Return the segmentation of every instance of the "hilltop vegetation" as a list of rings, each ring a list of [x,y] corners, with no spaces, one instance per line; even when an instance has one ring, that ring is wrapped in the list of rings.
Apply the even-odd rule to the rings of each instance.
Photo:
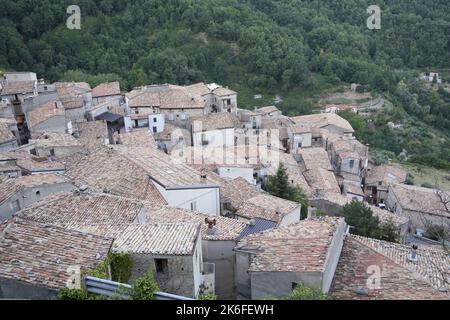
[[[108,74],[121,78],[127,87],[146,82],[162,82],[187,83],[205,79],[226,82],[243,77],[251,87],[278,87],[286,89],[307,84],[310,79],[310,72],[321,72],[336,81],[356,82],[386,90],[392,83],[390,68],[410,68],[434,66],[448,66],[450,59],[450,23],[448,19],[450,12],[447,0],[379,1],[382,11],[382,31],[371,31],[366,28],[367,8],[373,2],[368,0],[343,0],[339,1],[301,0],[280,1],[272,0],[121,0],[38,1],[3,0],[0,15],[0,67],[22,70],[35,70],[38,74],[51,80],[56,80],[68,70],[79,70],[89,75]],[[79,4],[82,15],[82,30],[65,29],[66,9],[70,4]]]
[[[374,123],[359,130],[359,135],[374,147],[394,153],[397,158],[405,148],[410,162],[429,163],[440,168],[449,168],[450,103],[448,91],[427,89],[414,80],[417,75],[407,70],[449,69],[450,60],[450,7],[447,0],[377,1],[382,10],[382,30],[369,30],[366,25],[368,6],[374,3],[369,0],[344,0],[336,1],[314,0],[101,0],[3,0],[0,15],[0,70],[31,70],[50,81],[63,80],[83,80],[95,85],[103,81],[120,80],[123,89],[149,83],[172,83],[185,84],[201,81],[222,83],[239,91],[243,108],[272,101],[273,95],[282,93],[284,100],[279,106],[288,114],[310,113],[314,107],[311,97],[340,85],[354,82],[362,84],[364,90],[385,94],[392,106],[375,117]],[[67,7],[73,4],[81,6],[81,30],[70,30],[65,27]],[[386,125],[388,118],[392,121],[404,121],[410,129],[405,133],[389,131]],[[251,98],[256,93],[264,93],[264,99],[256,101]]]

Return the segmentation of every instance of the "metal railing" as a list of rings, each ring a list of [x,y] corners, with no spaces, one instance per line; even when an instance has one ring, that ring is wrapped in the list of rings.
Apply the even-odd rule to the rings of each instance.
[[[132,287],[131,285],[125,284],[103,279],[88,276],[83,278],[83,283],[87,292],[95,294],[101,296],[110,297],[117,297],[126,300],[130,300],[130,294]],[[175,300],[195,300],[190,298],[162,292],[154,293],[155,300],[162,300],[166,301]]]

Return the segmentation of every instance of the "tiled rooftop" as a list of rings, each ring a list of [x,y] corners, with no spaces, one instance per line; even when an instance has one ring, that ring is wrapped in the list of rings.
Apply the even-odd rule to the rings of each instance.
[[[259,113],[265,115],[275,112],[279,112],[280,110],[275,106],[265,106],[267,107],[263,107],[256,109],[256,113]]]
[[[30,173],[38,171],[64,171],[65,167],[63,163],[50,159],[47,157],[39,157],[32,155],[26,151],[22,151],[16,150],[16,151],[0,154],[0,159],[3,158],[4,160],[8,159],[15,162],[18,167],[23,170],[30,172]]]
[[[298,203],[291,201],[279,198],[266,193],[262,193],[243,202],[243,204],[237,210],[236,214],[242,216],[252,219],[253,218],[261,218],[278,223],[282,220],[284,216],[300,206]]]
[[[24,94],[29,93],[33,93],[34,91],[34,81],[6,81],[3,88],[0,93],[3,95]]]
[[[220,216],[214,217],[210,217],[207,215],[190,211],[177,208],[173,208],[166,206],[156,206],[148,209],[147,213],[148,223],[164,223],[185,222],[201,224],[201,231],[203,240],[222,241],[234,241],[242,232],[246,226],[244,222]],[[207,234],[208,225],[204,221],[208,218],[216,220],[216,225],[214,226],[215,234]]]
[[[159,204],[166,204],[166,202],[147,175],[143,173],[141,168],[121,155],[116,151],[107,147],[103,147],[84,157],[78,162],[71,164],[67,171],[67,175],[74,180],[78,186],[87,185],[98,191],[133,199],[143,200]]]
[[[219,86],[219,87],[213,90],[213,94],[217,96],[222,97],[233,95],[234,95],[238,94],[234,91],[224,87]]]
[[[12,132],[11,131],[8,124],[0,122],[0,144],[16,140],[16,138]]]
[[[86,122],[77,123],[79,136],[77,140],[84,146],[86,147],[88,151],[92,151],[96,149],[101,146],[105,145],[105,139],[108,139],[108,132],[107,123],[103,121],[90,121]]]
[[[30,221],[15,218],[7,223],[0,225],[0,277],[25,282],[32,285],[54,289],[64,288],[70,276],[68,272],[68,267],[80,265],[83,270],[93,269],[105,260],[112,244],[112,239],[97,236]]]
[[[273,229],[257,234],[252,235],[246,238],[239,243],[238,249],[249,250],[254,250],[255,254],[249,268],[249,272],[323,272],[328,254],[329,248],[337,229],[345,223],[342,218],[323,217],[308,220],[304,220],[298,223]]]
[[[174,187],[199,186],[218,187],[218,181],[214,180],[212,177],[208,176],[205,179],[201,177],[201,173],[194,169],[186,165],[172,161],[171,157],[161,151],[148,148],[137,147],[119,146],[113,146],[119,153],[137,166],[152,178],[152,179],[166,188]]]
[[[221,192],[222,202],[231,204],[233,208],[237,209],[246,201],[258,195],[259,191],[255,187],[250,184],[243,178],[240,177],[233,180],[224,180],[221,184]]]
[[[403,210],[407,210],[423,212],[429,214],[449,217],[448,211],[446,211],[444,206],[441,202],[435,189],[431,189],[420,187],[401,184],[390,185],[395,196],[398,200]],[[450,194],[447,192],[442,194],[446,196],[447,199],[450,198]]]
[[[335,176],[333,172],[320,168],[315,168],[315,169],[304,172],[304,175],[313,192],[317,192],[340,193],[340,189]]]
[[[346,132],[353,133],[354,131],[349,122],[343,118],[336,114],[332,113],[323,113],[319,114],[315,114],[295,117],[290,118],[295,122],[299,124],[304,123],[308,123],[313,128],[323,128],[329,125],[333,125],[342,129]]]
[[[69,181],[62,176],[54,174],[46,174],[44,175],[35,175],[23,176],[16,178],[12,178],[6,179],[1,182],[0,195],[0,203],[2,203],[21,190],[38,186],[52,184],[58,184],[63,183]]]
[[[377,185],[381,181],[383,186],[387,186],[398,183],[403,183],[406,179],[406,175],[407,175],[406,171],[399,166],[395,165],[380,165],[382,166],[377,166],[371,169],[368,173],[366,177],[366,185]]]
[[[210,94],[211,92],[207,85],[202,82],[200,83],[189,85],[185,87],[191,95],[198,95],[202,96]]]
[[[34,144],[38,147],[82,147],[82,143],[71,135],[66,133],[47,132],[41,135],[35,139],[29,141],[30,144]]]
[[[328,155],[324,148],[303,148],[298,151],[302,158],[306,170],[310,170],[316,168],[321,168],[327,170],[331,170],[333,169],[330,162]]]
[[[196,242],[200,234],[200,225],[195,223],[167,223],[165,224],[146,224],[144,225],[132,224],[114,241],[113,251],[120,252],[126,252],[136,254],[148,254],[160,256],[187,255],[193,255]]]
[[[240,122],[238,117],[234,114],[226,112],[227,113],[212,113],[201,117],[193,118],[192,121],[193,126],[191,131],[196,132],[209,131],[225,129],[230,128],[236,128]]]
[[[368,154],[368,147],[364,145],[356,139],[342,139],[332,143],[333,148],[337,155],[343,159],[350,158],[363,159],[367,158]]]
[[[65,116],[65,111],[63,106],[60,101],[51,101],[29,111],[28,112],[28,118],[29,122],[28,124],[31,128],[51,118],[57,116],[61,116],[59,117]]]
[[[71,109],[80,108],[84,106],[84,101],[83,94],[91,92],[90,84],[82,82],[78,83],[74,82],[65,82],[63,83],[55,83],[56,89],[59,97],[61,101],[66,109]]]
[[[115,196],[100,194],[85,194],[78,192],[71,193],[61,193],[52,195],[48,197],[28,208],[19,212],[17,216],[25,219],[53,225],[73,230],[77,230],[90,233],[114,238],[131,223],[135,222],[141,210],[145,206],[141,202]]]
[[[151,86],[138,88],[127,94],[129,100],[129,105],[131,108],[136,107],[158,107],[162,109],[202,109],[206,106],[202,97],[198,95],[192,94],[184,87],[169,85],[162,85],[160,86]]]
[[[133,129],[132,131],[119,134],[116,135],[116,142],[126,146],[135,147],[146,147],[156,149],[157,145],[154,137],[147,128],[142,129]]]
[[[281,151],[279,154],[279,162],[283,164],[289,177],[289,180],[292,186],[300,186],[307,195],[311,193],[310,187],[303,174],[301,168],[297,162],[292,154],[286,153]],[[277,162],[272,164],[266,168],[269,176],[275,176],[279,167]]]
[[[411,247],[352,235],[348,235],[344,243],[344,247],[335,273],[331,290],[332,296],[337,299],[387,299],[392,300],[409,299],[450,299],[449,295],[441,291],[446,287],[449,291],[448,280],[446,285],[442,282],[444,272],[449,277],[450,257],[442,250],[424,249],[419,247],[417,251],[418,262],[409,262],[408,257],[411,253]],[[367,288],[367,282],[370,275],[368,271],[370,266],[378,267],[382,273],[378,288]],[[368,295],[358,295],[357,290],[363,288],[368,289]]]
[[[119,95],[121,94],[120,87],[120,83],[118,82],[110,82],[106,83],[103,83],[92,89],[92,96],[93,98],[110,96],[115,95]]]
[[[381,209],[375,206],[369,206],[370,208],[373,212],[374,216],[378,217],[381,223],[391,222],[398,227],[400,227],[408,223],[409,219],[405,217],[398,214],[391,213],[390,211]]]

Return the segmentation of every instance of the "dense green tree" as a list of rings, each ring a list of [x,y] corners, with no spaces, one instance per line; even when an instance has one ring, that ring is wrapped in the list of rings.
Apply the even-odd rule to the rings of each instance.
[[[283,163],[280,163],[277,172],[275,176],[270,176],[266,187],[268,192],[272,195],[281,198],[288,200],[294,201],[301,204],[301,218],[303,219],[307,218],[309,203],[307,196],[304,192],[300,186],[293,187],[289,181],[289,177],[287,173],[286,169]]]
[[[354,234],[367,237],[374,237],[378,236],[378,230],[380,222],[378,218],[374,216],[372,211],[364,202],[356,201],[352,201],[352,202],[344,206],[341,213],[346,220],[347,224],[351,226],[351,230],[350,231]]]

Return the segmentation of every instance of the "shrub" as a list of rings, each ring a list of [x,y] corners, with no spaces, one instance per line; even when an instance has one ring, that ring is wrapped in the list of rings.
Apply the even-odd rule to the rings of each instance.
[[[433,189],[434,187],[431,183],[427,182],[424,183],[423,184],[422,182],[421,187],[426,188]]]
[[[410,185],[414,185],[414,176],[412,175],[413,174],[407,173],[406,180],[405,179],[405,184]]]
[[[143,277],[139,278],[134,281],[131,294],[131,299],[136,300],[154,300],[154,293],[160,290],[151,272],[149,272]]]
[[[217,300],[217,296],[213,294],[209,293],[210,294],[206,294],[200,295],[199,300]]]
[[[123,283],[127,283],[131,277],[133,265],[133,261],[131,255],[127,253],[113,253],[109,255],[109,260],[111,268],[111,272],[112,280],[118,282]]]
[[[81,300],[93,300],[96,298],[83,289],[74,289],[64,288],[60,290],[59,290],[57,298],[60,300],[72,300],[76,301]]]
[[[303,284],[298,284],[294,289],[285,299],[286,300],[329,300],[330,298],[329,296],[321,291],[321,289],[317,288],[309,287]]]

